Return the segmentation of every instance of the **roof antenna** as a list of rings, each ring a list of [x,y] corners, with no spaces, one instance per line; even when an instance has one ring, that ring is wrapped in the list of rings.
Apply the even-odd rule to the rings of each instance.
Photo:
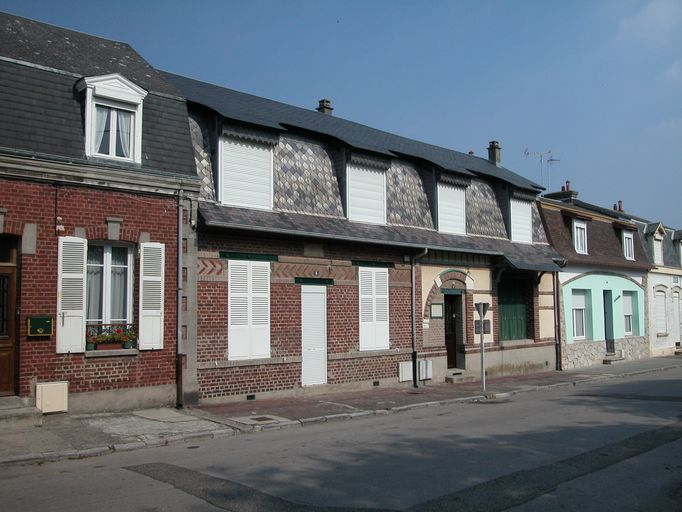
[[[561,161],[557,158],[552,157],[552,149],[543,152],[541,151],[537,151],[531,152],[527,147],[524,151],[524,155],[526,158],[533,157],[539,158],[540,168],[540,183],[544,188],[544,178],[545,162],[547,165],[547,190],[550,190],[551,182],[551,178],[549,174],[549,167],[552,163]]]

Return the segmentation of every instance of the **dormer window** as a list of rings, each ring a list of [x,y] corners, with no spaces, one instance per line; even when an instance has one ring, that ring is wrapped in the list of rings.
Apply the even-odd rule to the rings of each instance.
[[[657,265],[664,265],[663,256],[663,240],[657,237],[653,239],[654,251],[654,263]]]
[[[582,254],[588,254],[587,247],[587,226],[586,222],[580,220],[574,219],[573,222],[573,234],[574,248],[577,253]]]
[[[532,223],[531,202],[529,201],[517,199],[510,199],[511,239],[513,242],[532,243]]]
[[[142,123],[142,103],[148,92],[118,74],[84,78],[76,85],[79,91],[85,90],[85,152],[88,157],[96,157],[141,163]]]
[[[623,251],[624,257],[628,260],[635,260],[634,251],[634,237],[632,232],[627,231],[623,231]]]
[[[466,199],[465,201],[466,191],[465,187],[451,185],[439,182],[437,191],[438,195],[438,230],[443,233],[462,234],[466,234]]]
[[[380,224],[386,224],[386,174],[384,170],[357,164],[348,164],[348,197],[348,220]]]
[[[219,197],[222,204],[243,207],[269,210],[273,209],[273,159],[274,152],[272,144],[238,137],[230,137],[224,136],[221,141],[220,151]]]

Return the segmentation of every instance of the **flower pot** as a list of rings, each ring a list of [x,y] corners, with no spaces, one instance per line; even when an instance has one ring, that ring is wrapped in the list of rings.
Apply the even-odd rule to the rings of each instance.
[[[86,345],[86,351],[96,350],[96,347],[94,343],[87,342]]]
[[[129,341],[123,343],[123,348],[126,349],[130,349],[134,348],[134,342],[130,341]]]
[[[101,344],[97,344],[97,350],[114,350],[123,348],[121,343],[99,343]]]

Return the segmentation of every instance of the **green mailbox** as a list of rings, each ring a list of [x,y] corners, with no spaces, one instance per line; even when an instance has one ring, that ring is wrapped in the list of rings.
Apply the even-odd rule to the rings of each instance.
[[[54,322],[52,316],[29,316],[27,320],[27,336],[31,337],[52,336],[54,333]]]

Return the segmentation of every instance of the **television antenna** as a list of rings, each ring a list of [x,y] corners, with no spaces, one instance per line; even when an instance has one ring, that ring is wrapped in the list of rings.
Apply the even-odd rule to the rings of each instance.
[[[553,157],[551,149],[544,151],[530,151],[527,147],[524,151],[524,156],[527,158],[531,157],[535,158],[539,158],[540,168],[540,183],[544,188],[544,184],[545,164],[547,167],[547,188],[549,191],[550,187],[551,181],[549,173],[549,166],[555,162],[559,162],[561,160]]]

